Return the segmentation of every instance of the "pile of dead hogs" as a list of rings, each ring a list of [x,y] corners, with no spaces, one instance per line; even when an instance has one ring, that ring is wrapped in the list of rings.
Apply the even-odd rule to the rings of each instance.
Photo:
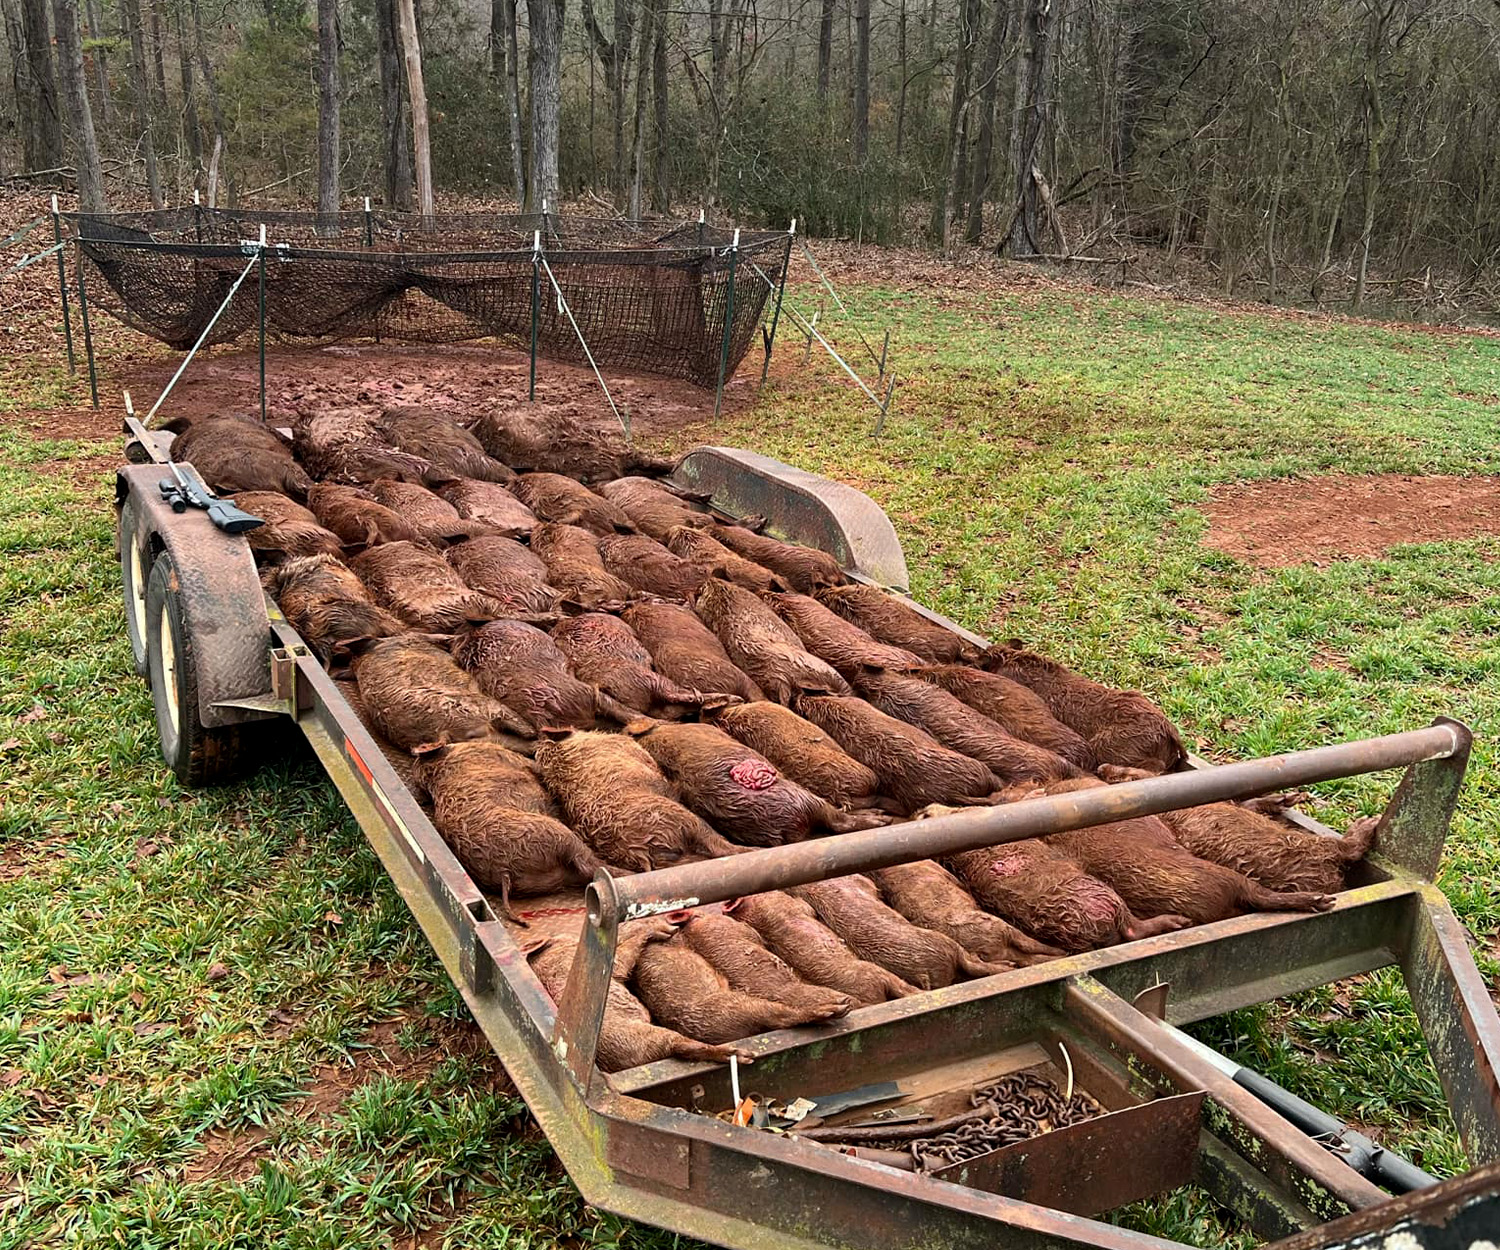
[[[551,412],[511,407],[480,415],[469,427],[419,408],[375,407],[302,413],[289,438],[252,418],[217,416],[174,422],[176,455],[266,523],[248,535],[280,610],[317,652],[465,868],[513,922],[512,898],[581,888],[602,867],[618,875],[924,816],[956,806],[1009,802],[1173,770],[1184,758],[1177,730],[1145,696],[1100,685],[1013,643],[979,650],[885,591],[848,580],[831,557],[713,517],[698,499],[662,479],[673,466]],[[1262,909],[1323,910],[1373,836],[1367,821],[1339,840],[1308,835],[1254,804],[1211,804],[745,898],[714,912],[624,926],[599,1055],[607,1071],[665,1058],[726,1058],[736,1040],[1035,961]],[[556,1000],[572,963],[568,939],[536,949],[532,966]]]

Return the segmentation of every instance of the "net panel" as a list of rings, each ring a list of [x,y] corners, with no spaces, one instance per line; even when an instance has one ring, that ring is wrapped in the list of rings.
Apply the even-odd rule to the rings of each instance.
[[[284,340],[325,341],[365,338],[434,343],[493,337],[525,350],[530,346],[534,290],[538,353],[579,364],[586,358],[568,310],[600,366],[677,377],[705,387],[715,386],[727,336],[729,373],[746,355],[787,261],[787,234],[742,231],[734,252],[732,231],[704,224],[523,215],[451,214],[427,221],[406,214],[239,213],[190,207],[137,214],[72,215],[91,301],[138,330],[182,351],[196,343],[256,250],[261,224],[266,225],[265,304],[267,334]],[[207,343],[226,343],[258,330],[258,277],[253,271],[208,333]],[[538,235],[557,290],[532,249]]]

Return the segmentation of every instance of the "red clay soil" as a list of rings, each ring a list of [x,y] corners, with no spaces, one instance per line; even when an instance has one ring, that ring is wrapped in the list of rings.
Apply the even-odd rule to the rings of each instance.
[[[1205,541],[1209,546],[1263,567],[1282,567],[1303,563],[1378,556],[1395,545],[1463,539],[1500,533],[1500,478],[1476,477],[1381,475],[1362,477],[1339,476],[1259,483],[1217,489],[1202,510],[1211,524]]]

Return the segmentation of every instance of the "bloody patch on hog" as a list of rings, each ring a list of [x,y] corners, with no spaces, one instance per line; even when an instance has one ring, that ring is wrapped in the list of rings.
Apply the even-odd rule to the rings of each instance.
[[[870,806],[881,781],[875,772],[846,753],[833,738],[789,708],[762,700],[736,706],[708,708],[704,717],[770,760],[789,777],[837,805],[844,808]]]

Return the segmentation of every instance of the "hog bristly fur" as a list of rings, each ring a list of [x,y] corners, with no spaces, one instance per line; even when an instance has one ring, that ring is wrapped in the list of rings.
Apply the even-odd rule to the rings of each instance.
[[[705,959],[725,977],[731,989],[809,1013],[812,1019],[821,1020],[843,1016],[854,1006],[854,1000],[844,993],[803,981],[789,965],[767,949],[756,930],[749,925],[728,915],[692,913],[680,928],[682,941]]]
[[[888,904],[913,924],[945,934],[979,958],[997,964],[1012,963],[1023,967],[1063,953],[1029,936],[1003,920],[984,911],[951,873],[932,860],[922,860],[870,872]]]
[[[1026,686],[1009,678],[965,664],[925,666],[912,670],[910,674],[945,690],[1013,735],[1054,752],[1085,771],[1094,771],[1098,762],[1092,749],[1080,734],[1054,717],[1043,700]]]
[[[927,619],[894,594],[869,585],[851,584],[820,589],[815,596],[824,605],[866,631],[880,642],[905,649],[932,663],[954,663],[971,659],[977,653],[973,646],[947,629]]]
[[[409,626],[376,602],[356,573],[331,554],[293,558],[263,572],[261,580],[289,622],[327,665],[338,642],[359,637],[386,637],[406,633]]]
[[[790,778],[842,808],[870,806],[881,780],[875,772],[846,753],[835,740],[809,721],[784,706],[763,700],[744,704],[704,709],[704,718],[769,759]]]
[[[417,628],[440,633],[453,630],[472,617],[500,617],[506,612],[503,604],[469,588],[443,557],[431,548],[407,542],[386,542],[371,548],[354,560],[352,566],[377,601]]]
[[[713,576],[706,582],[694,605],[696,613],[716,634],[728,655],[770,698],[786,704],[799,689],[814,688],[840,694],[851,694],[847,682],[829,665],[806,650],[795,632],[752,592]]]
[[[609,572],[603,562],[594,535],[579,526],[551,522],[538,524],[531,533],[531,549],[546,565],[549,583],[561,590],[569,599],[589,608],[627,601],[634,592],[631,586]]]
[[[716,525],[709,531],[715,539],[740,556],[782,576],[793,589],[801,593],[810,594],[823,587],[841,585],[845,579],[837,561],[827,552],[782,541],[738,525]]]
[[[764,694],[729,658],[718,639],[689,608],[675,604],[636,602],[623,612],[622,617],[648,651],[656,671],[685,688],[712,694],[734,695],[746,700],[762,700]]]

